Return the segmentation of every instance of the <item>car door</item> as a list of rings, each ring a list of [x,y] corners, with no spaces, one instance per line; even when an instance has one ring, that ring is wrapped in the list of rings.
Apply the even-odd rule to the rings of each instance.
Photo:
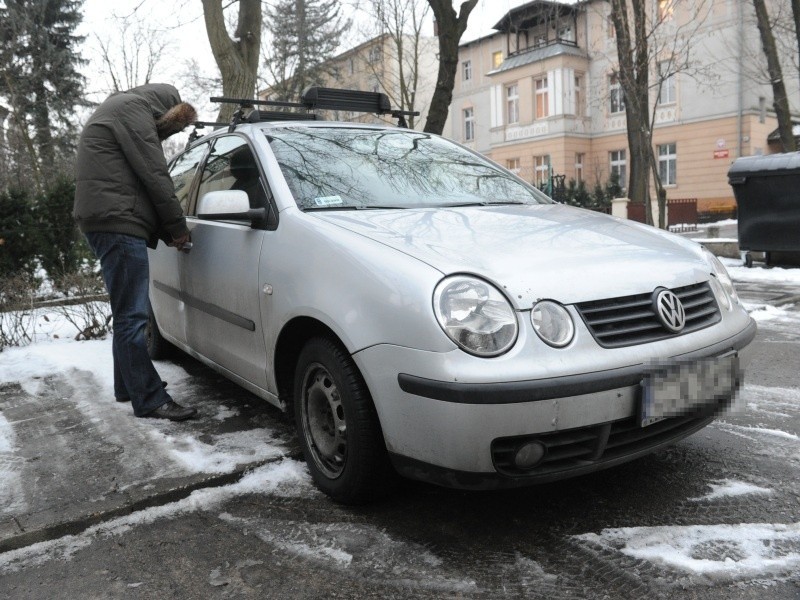
[[[180,283],[180,269],[186,256],[160,241],[156,249],[150,251],[150,299],[160,331],[169,339],[186,342],[185,323],[185,307],[181,298]],[[201,143],[178,156],[170,165],[170,175],[173,181],[176,195],[185,215],[188,213],[192,191],[196,187],[195,177],[198,167],[209,148],[210,143]]]
[[[232,373],[261,388],[266,385],[266,350],[260,310],[259,264],[264,237],[270,232],[245,221],[213,221],[197,219],[194,207],[186,222],[192,234],[193,248],[182,257],[181,285],[186,309],[186,335],[190,347]],[[252,208],[268,207],[266,189],[254,154],[244,137],[235,134],[222,136],[215,140],[202,170],[196,196],[198,200],[207,192],[236,189],[247,191]]]

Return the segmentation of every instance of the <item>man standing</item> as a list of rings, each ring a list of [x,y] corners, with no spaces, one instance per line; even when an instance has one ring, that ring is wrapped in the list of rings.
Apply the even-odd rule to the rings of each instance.
[[[160,142],[196,121],[196,111],[191,105],[182,102],[176,88],[167,84],[149,84],[109,96],[89,119],[80,137],[77,154],[74,217],[95,255],[100,259],[103,277],[109,294],[114,324],[113,344],[114,390],[118,402],[130,399],[135,416],[168,419],[178,421],[193,417],[197,411],[175,403],[166,391],[147,352],[145,330],[148,317],[149,268],[147,247],[155,248],[160,237],[180,251],[191,239],[175,192]]]

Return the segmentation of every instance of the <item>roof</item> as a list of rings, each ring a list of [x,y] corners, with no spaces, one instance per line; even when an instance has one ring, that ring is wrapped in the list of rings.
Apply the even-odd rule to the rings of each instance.
[[[505,59],[499,67],[489,72],[490,75],[499,73],[529,64],[541,61],[556,56],[564,54],[586,58],[588,58],[587,53],[574,45],[559,43],[552,44],[532,49],[515,54]]]
[[[512,9],[495,24],[493,29],[504,32],[527,29],[539,24],[550,20],[555,16],[573,15],[578,12],[579,4],[569,4],[552,0],[536,0]]]

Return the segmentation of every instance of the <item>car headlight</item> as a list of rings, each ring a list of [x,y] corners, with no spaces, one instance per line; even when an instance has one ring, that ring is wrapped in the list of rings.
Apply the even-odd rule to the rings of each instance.
[[[533,307],[531,313],[531,321],[534,329],[540,338],[549,345],[556,347],[564,347],[572,341],[575,331],[574,323],[568,311],[558,303],[547,300],[536,303]]]
[[[714,254],[705,249],[705,255],[708,262],[712,269],[712,274],[715,278],[712,282],[712,288],[721,304],[729,310],[733,308],[733,302],[738,302],[738,296],[732,281],[725,267],[722,263]]]
[[[500,291],[489,283],[474,277],[457,275],[446,278],[437,285],[433,297],[433,306],[436,317],[444,331],[459,347],[472,354],[483,357],[497,356],[509,350],[517,340],[518,328],[516,315],[510,303]]]

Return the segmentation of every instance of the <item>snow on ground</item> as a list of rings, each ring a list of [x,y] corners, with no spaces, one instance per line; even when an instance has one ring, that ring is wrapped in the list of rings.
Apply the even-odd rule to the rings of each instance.
[[[75,328],[70,326],[61,314],[42,311],[37,316],[37,331],[41,335],[35,343],[20,348],[6,348],[0,355],[0,383],[17,381],[28,395],[36,396],[41,392],[45,379],[60,375],[75,388],[76,407],[102,431],[104,439],[125,440],[131,460],[135,460],[138,451],[151,455],[157,451],[171,459],[163,464],[162,472],[151,474],[155,476],[188,473],[219,473],[232,471],[240,464],[261,462],[284,455],[285,449],[269,429],[259,428],[231,433],[207,434],[200,439],[177,423],[132,418],[129,405],[113,402],[113,362],[110,336],[102,340],[74,341]],[[156,367],[162,377],[169,382],[169,390],[180,390],[182,396],[192,387],[191,377],[182,367],[168,361],[158,361]],[[237,414],[236,410],[220,406],[211,419],[222,421]],[[0,472],[4,472],[4,461],[0,457]],[[130,436],[136,436],[141,442],[137,445]],[[150,441],[146,444],[140,443],[145,439]]]
[[[755,266],[751,268],[744,267],[741,260],[721,257],[720,259],[735,282],[762,283],[784,283],[800,285],[800,267],[781,267],[777,266],[771,267]]]
[[[711,492],[701,497],[689,498],[688,500],[693,502],[710,501],[726,497],[738,496],[756,494],[771,494],[773,490],[748,483],[731,479],[724,479],[719,481],[708,483],[711,488]]]
[[[775,577],[795,575],[800,568],[800,523],[780,524],[741,524],[678,526],[634,527],[605,529],[598,534],[590,533],[574,536],[575,540],[648,562],[679,575],[702,575],[716,583],[746,580],[771,575]]]
[[[35,544],[19,549],[0,554],[0,573],[8,573],[39,565],[53,559],[68,560],[78,551],[90,545],[97,539],[123,535],[134,527],[151,524],[164,519],[172,519],[192,512],[213,510],[229,499],[245,494],[262,494],[289,497],[305,497],[316,493],[304,464],[288,459],[276,462],[255,469],[244,476],[239,482],[221,487],[197,490],[183,500],[140,511],[90,527],[81,533]]]
[[[23,460],[15,456],[16,444],[14,430],[0,411],[0,483],[0,507],[9,512],[24,509],[25,505],[20,472]]]

